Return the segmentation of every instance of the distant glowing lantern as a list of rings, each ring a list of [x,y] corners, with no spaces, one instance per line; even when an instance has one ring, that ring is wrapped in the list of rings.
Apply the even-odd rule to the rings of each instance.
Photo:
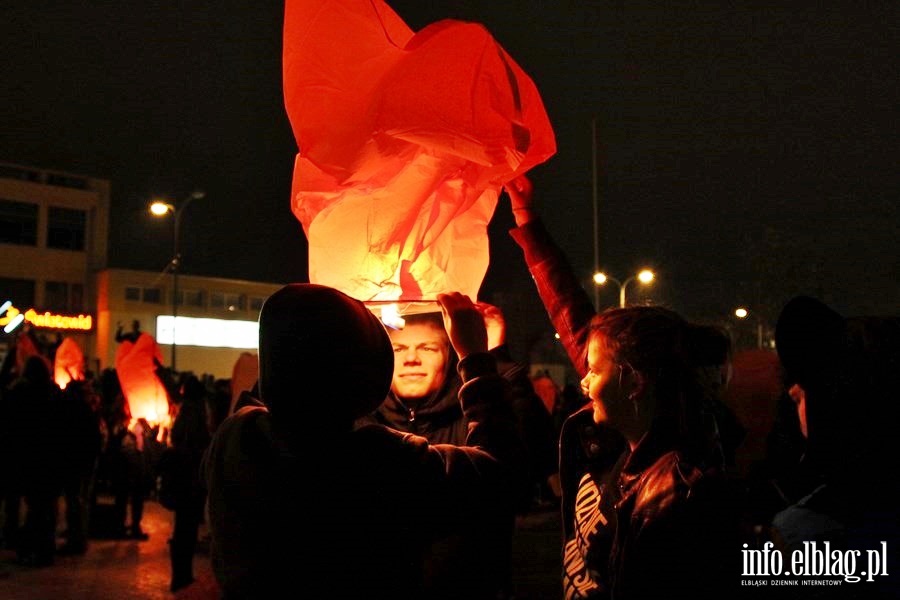
[[[142,332],[135,342],[127,340],[120,342],[115,358],[115,367],[125,398],[128,402],[133,420],[144,418],[152,425],[164,422],[168,416],[168,395],[156,373],[157,363],[161,365],[162,355],[154,337]]]
[[[300,151],[296,157],[291,206],[309,241],[309,281],[335,287],[360,300],[433,299],[439,292],[460,291],[475,299],[489,263],[487,229],[503,184],[552,156],[556,152],[555,138],[537,89],[529,77],[480,24],[443,20],[415,33],[381,0],[288,0],[285,9],[283,72],[285,104]]]
[[[60,388],[65,389],[69,382],[73,380],[80,381],[84,379],[84,358],[82,350],[74,339],[66,337],[57,349],[55,354],[54,365],[54,380]]]
[[[20,374],[24,371],[25,364],[30,357],[35,356],[39,357],[46,363],[48,370],[52,371],[52,367],[48,358],[41,353],[30,332],[24,331],[19,334],[16,338],[15,345],[15,364],[16,372]]]

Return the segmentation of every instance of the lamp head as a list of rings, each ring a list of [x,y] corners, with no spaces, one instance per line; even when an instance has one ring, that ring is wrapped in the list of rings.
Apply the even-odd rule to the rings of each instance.
[[[172,213],[176,212],[172,204],[159,200],[157,200],[152,202],[149,208],[152,215],[160,217],[165,215],[171,212]]]
[[[655,274],[651,270],[647,269],[643,269],[638,273],[637,277],[640,282],[644,284],[648,284],[652,282],[655,278]]]

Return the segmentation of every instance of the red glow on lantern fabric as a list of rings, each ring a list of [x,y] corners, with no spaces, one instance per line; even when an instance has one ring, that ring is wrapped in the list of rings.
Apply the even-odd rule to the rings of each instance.
[[[724,401],[733,411],[739,422],[747,431],[736,458],[738,473],[747,474],[752,465],[757,464],[765,457],[767,434],[772,431],[777,410],[777,405],[783,391],[783,376],[779,359],[775,351],[760,349],[737,351],[732,360],[732,378],[724,396]]]
[[[32,356],[38,356],[47,364],[48,370],[52,371],[52,367],[48,358],[43,355],[29,332],[23,331],[16,337],[15,348],[15,364],[16,372],[20,374],[24,371],[24,366],[27,360]]]
[[[378,0],[287,0],[285,9],[283,67],[285,104],[298,146],[292,192],[292,209],[309,241],[309,281],[335,287],[361,300],[381,300],[434,298],[437,293],[456,290],[476,298],[489,262],[487,228],[503,184],[552,156],[556,152],[555,138],[536,86],[482,25],[443,19],[415,33],[384,3]]]
[[[54,379],[56,383],[61,389],[65,389],[69,382],[73,380],[80,381],[84,379],[84,357],[83,352],[77,342],[72,337],[65,337],[55,352],[54,367]]]
[[[135,342],[127,340],[120,342],[117,349],[114,363],[123,393],[129,405],[132,419],[144,418],[152,425],[164,422],[168,416],[169,399],[166,391],[156,374],[157,363],[162,364],[161,351],[155,339],[147,333],[141,333]]]

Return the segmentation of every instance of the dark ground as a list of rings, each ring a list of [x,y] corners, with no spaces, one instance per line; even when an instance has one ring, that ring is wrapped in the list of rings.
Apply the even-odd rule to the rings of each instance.
[[[94,599],[139,600],[217,600],[218,588],[212,574],[205,544],[201,543],[194,561],[195,583],[174,594],[169,591],[170,567],[167,542],[172,530],[173,514],[154,501],[147,501],[142,526],[149,535],[149,541],[92,538],[87,554],[80,556],[58,556],[53,566],[41,568],[29,568],[16,565],[14,552],[0,549],[0,597],[4,600],[85,600]],[[514,571],[516,600],[558,600],[560,596],[560,535],[558,510],[546,510],[519,517],[514,549]],[[101,504],[110,503],[111,498],[101,498]],[[207,531],[201,526],[201,540]]]

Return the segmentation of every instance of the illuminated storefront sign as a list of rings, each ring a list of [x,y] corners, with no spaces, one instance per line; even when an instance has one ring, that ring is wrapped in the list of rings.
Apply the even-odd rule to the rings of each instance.
[[[92,316],[83,314],[75,315],[69,315],[57,314],[46,311],[40,314],[33,307],[22,313],[9,300],[0,305],[6,309],[0,313],[0,325],[8,334],[24,321],[37,328],[48,329],[90,331],[94,325]]]
[[[246,349],[256,349],[258,345],[258,323],[254,321],[229,320],[206,318],[194,318],[178,316],[174,326],[175,343],[179,346],[195,346]],[[157,316],[156,329],[156,340],[160,345],[173,344],[173,317],[168,315]]]

